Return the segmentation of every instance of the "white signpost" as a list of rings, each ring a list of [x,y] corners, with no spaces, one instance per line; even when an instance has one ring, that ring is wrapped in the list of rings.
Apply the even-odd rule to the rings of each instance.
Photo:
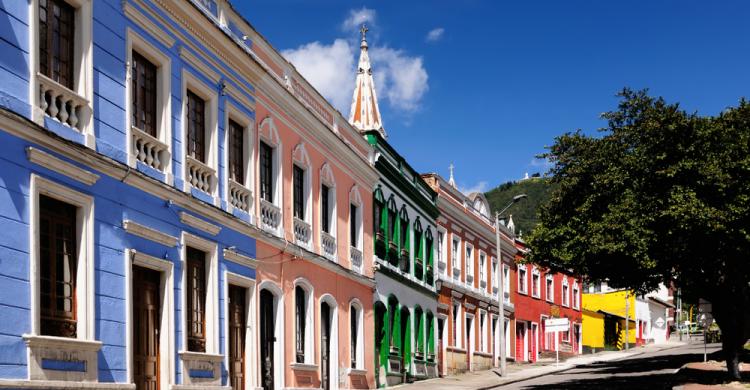
[[[568,318],[552,318],[544,320],[545,333],[555,333],[556,366],[559,364],[559,332],[564,331],[569,331],[570,323]]]

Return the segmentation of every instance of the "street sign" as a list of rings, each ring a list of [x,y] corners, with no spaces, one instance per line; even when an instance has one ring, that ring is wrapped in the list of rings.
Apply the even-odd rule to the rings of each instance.
[[[547,319],[544,321],[545,329],[545,333],[551,333],[563,331],[568,331],[570,326],[568,318],[553,318],[551,319]]]

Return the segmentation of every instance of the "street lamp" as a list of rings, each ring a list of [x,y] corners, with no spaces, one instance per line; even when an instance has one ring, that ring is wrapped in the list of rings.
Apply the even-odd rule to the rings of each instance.
[[[495,223],[496,233],[496,248],[498,257],[498,261],[500,268],[500,272],[498,285],[499,299],[499,321],[500,329],[499,333],[500,353],[500,376],[506,376],[505,324],[504,307],[504,274],[502,256],[502,243],[500,235],[500,216],[514,204],[523,199],[527,198],[527,194],[520,194],[513,197],[511,201],[500,211],[496,213]]]

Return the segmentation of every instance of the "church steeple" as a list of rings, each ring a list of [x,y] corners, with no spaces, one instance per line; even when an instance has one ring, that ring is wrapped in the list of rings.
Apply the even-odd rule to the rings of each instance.
[[[361,49],[355,86],[349,119],[349,123],[361,131],[378,130],[384,138],[386,135],[381,120],[368,52],[368,46],[366,38],[367,27],[363,24],[360,30],[361,36]]]

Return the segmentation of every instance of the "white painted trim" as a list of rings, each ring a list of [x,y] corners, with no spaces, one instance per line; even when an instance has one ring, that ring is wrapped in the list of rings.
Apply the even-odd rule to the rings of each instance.
[[[349,303],[349,321],[351,321],[351,311],[354,307],[357,311],[357,332],[356,336],[357,344],[357,351],[352,351],[349,347],[350,359],[352,353],[356,354],[356,367],[349,370],[360,371],[366,371],[365,362],[364,343],[365,345],[364,328],[364,308],[360,300],[354,297]],[[351,360],[346,366],[350,367]],[[349,323],[349,332],[351,332],[351,327]],[[350,339],[352,336],[350,333]]]
[[[245,387],[250,389],[261,385],[260,381],[258,377],[256,368],[259,364],[258,357],[258,351],[255,334],[257,330],[254,325],[258,323],[256,320],[256,304],[255,293],[256,281],[248,277],[226,271],[224,271],[224,281],[223,292],[225,298],[224,313],[226,313],[224,322],[225,340],[224,344],[225,356],[225,366],[230,368],[229,335],[229,285],[232,284],[246,289],[246,308],[245,306],[246,318],[245,351]]]
[[[255,142],[254,148],[258,151],[254,161],[257,180],[255,184],[256,202],[257,217],[260,224],[260,201],[261,197],[260,168],[260,142],[263,142],[273,149],[272,164],[272,181],[271,185],[273,194],[271,203],[279,208],[280,212],[280,218],[279,226],[275,234],[279,237],[284,238],[284,225],[283,188],[282,163],[283,145],[276,126],[273,117],[268,116],[258,123],[258,136]]]
[[[94,240],[94,198],[76,191],[35,174],[31,174],[30,181],[30,209],[29,228],[30,246],[29,250],[31,261],[29,278],[31,286],[31,316],[32,320],[31,335],[35,336],[40,335],[41,326],[40,319],[40,282],[39,195],[45,195],[66,202],[76,207],[77,271],[76,289],[77,339],[95,341],[95,306],[94,301],[95,289],[94,265],[95,261]]]
[[[133,310],[132,271],[133,265],[151,269],[160,273],[160,322],[159,341],[160,383],[165,387],[175,384],[175,341],[174,332],[175,328],[174,317],[175,310],[174,295],[174,266],[172,262],[142,253],[132,249],[126,249],[124,252],[126,300],[125,298],[126,312],[126,357],[127,379],[130,384],[134,381],[133,362]]]
[[[304,345],[304,364],[310,365],[315,363],[314,351],[315,347],[315,340],[314,336],[315,326],[314,287],[307,279],[300,277],[294,280],[293,285],[295,289],[294,293],[295,304],[293,309],[295,345],[294,352],[290,364],[296,363],[296,332],[297,328],[296,307],[296,287],[301,287],[305,294],[305,320]]]
[[[181,237],[181,252],[180,257],[182,274],[181,281],[181,322],[183,330],[181,340],[181,348],[180,355],[187,351],[187,331],[185,330],[187,321],[187,278],[186,255],[187,247],[190,246],[205,252],[206,254],[206,321],[206,353],[201,353],[201,355],[210,354],[218,354],[219,350],[219,334],[218,329],[219,323],[218,298],[218,248],[217,244],[194,235],[183,231]],[[183,361],[182,372],[186,372],[185,362]]]
[[[165,182],[171,185],[173,181],[172,160],[173,153],[171,95],[172,66],[170,57],[163,54],[163,52],[152,45],[131,27],[126,28],[126,73],[125,94],[126,128],[127,132],[126,143],[126,149],[128,153],[128,163],[132,168],[137,166],[137,160],[133,154],[131,124],[132,116],[132,52],[136,51],[151,62],[157,67],[156,79],[157,91],[156,103],[157,109],[156,128],[157,132],[156,138],[167,146],[167,153],[166,164],[160,169],[165,175]],[[155,39],[167,48],[171,48],[175,41],[168,35],[160,31],[146,18],[141,15],[132,5],[125,3],[124,9],[128,15],[136,16],[133,20],[145,30],[149,32],[149,36]]]
[[[229,121],[230,119],[243,127],[243,145],[244,183],[244,187],[252,192],[255,198],[255,175],[254,162],[256,161],[254,149],[255,135],[255,121],[247,115],[228,99],[224,99],[224,113],[223,126],[225,135],[223,141],[224,155],[223,161],[225,168],[225,172],[224,199],[230,200],[228,180],[229,180],[229,142],[230,138],[229,129]],[[248,213],[253,219],[254,215],[255,203],[253,199],[250,203],[250,209]],[[233,207],[228,200],[228,208],[231,213]],[[252,219],[250,223],[255,223]]]
[[[178,242],[178,238],[138,223],[131,220],[125,219],[122,223],[123,228],[126,232],[157,243],[170,247],[176,246]]]
[[[45,380],[36,380],[32,381],[22,380],[16,380],[0,379],[0,389],[8,388],[11,389],[87,389],[118,390],[135,390],[135,384],[97,382],[75,381]]]
[[[27,157],[30,162],[34,163],[50,170],[66,176],[82,183],[90,186],[96,183],[100,177],[100,176],[89,171],[78,167],[48,153],[31,146],[27,146],[26,149]]]
[[[184,224],[200,230],[207,233],[211,235],[217,235],[221,230],[221,226],[216,225],[202,219],[186,212],[182,211],[179,213],[180,221]]]
[[[330,315],[331,319],[330,323],[331,327],[330,332],[331,336],[330,341],[329,374],[330,390],[338,390],[340,381],[339,372],[339,335],[338,320],[339,314],[338,305],[334,297],[330,294],[326,293],[321,296],[318,300],[318,309],[324,303],[328,304],[331,308]],[[318,356],[318,361],[322,370],[322,346],[321,344]],[[320,329],[322,330],[322,318],[319,318]],[[319,376],[322,378],[322,371]]]
[[[260,310],[260,291],[265,289],[272,293],[274,297],[274,317],[275,329],[274,336],[276,340],[275,351],[280,353],[274,353],[274,390],[280,390],[284,388],[285,380],[285,356],[286,352],[285,347],[285,329],[284,320],[285,316],[284,295],[283,290],[276,284],[269,280],[263,280],[258,286],[258,310]],[[260,347],[260,328],[256,334],[257,345]],[[257,369],[259,373],[260,367],[260,362],[258,362]],[[259,375],[259,383],[262,379],[262,375]],[[260,315],[258,315],[258,321],[260,324]]]
[[[248,256],[243,255],[234,250],[227,248],[223,249],[223,255],[224,259],[244,266],[253,269],[257,268],[257,260],[252,258]]]
[[[188,179],[188,168],[186,163],[187,151],[187,91],[189,90],[205,100],[205,104],[206,148],[205,153],[206,159],[205,164],[216,172],[218,172],[218,100],[218,86],[211,86],[206,84],[184,67],[181,73],[182,80],[181,93],[181,115],[180,113],[182,147],[180,161],[182,164],[182,178],[184,182],[184,191],[190,192],[191,186]],[[210,194],[214,199],[214,205],[218,205],[218,185],[215,185]],[[199,68],[195,70],[203,72],[205,68]],[[214,177],[214,181],[218,184],[218,177]]]

